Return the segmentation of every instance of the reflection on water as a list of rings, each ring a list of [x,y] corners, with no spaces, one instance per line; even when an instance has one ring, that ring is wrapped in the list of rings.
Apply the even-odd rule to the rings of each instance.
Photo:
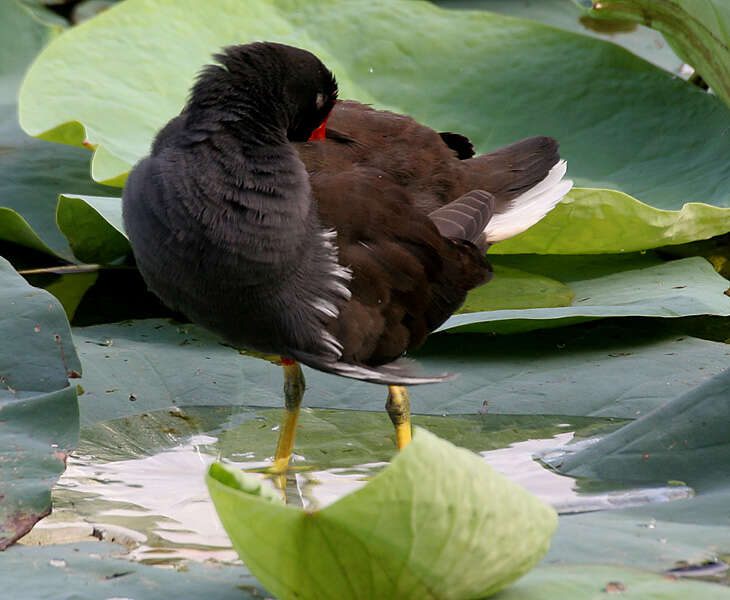
[[[69,458],[66,471],[54,490],[54,521],[60,519],[72,520],[76,517],[95,524],[97,530],[103,534],[109,532],[120,541],[130,546],[132,558],[148,562],[158,562],[181,556],[197,560],[214,559],[229,562],[238,559],[210,501],[203,476],[208,466],[216,457],[207,450],[217,439],[206,435],[196,435],[180,446],[148,456],[110,462],[99,462],[91,455],[73,455]],[[138,534],[125,540],[124,532]]]
[[[124,544],[130,548],[130,559],[168,566],[181,559],[234,562],[238,560],[211,504],[203,477],[210,463],[218,459],[245,469],[259,469],[271,463],[267,454],[274,449],[276,434],[273,430],[281,415],[281,410],[232,407],[198,407],[163,411],[112,421],[85,429],[78,450],[69,458],[67,469],[54,490],[54,512],[27,537],[26,543],[73,541],[91,536]],[[481,454],[487,463],[565,514],[667,501],[693,494],[691,488],[681,487],[629,489],[601,488],[558,474],[534,458],[559,452],[576,439],[613,430],[622,423],[606,419],[530,416],[499,415],[474,415],[446,417],[414,417],[414,422],[451,441]],[[394,450],[387,414],[311,409],[303,411],[294,466],[309,469],[292,471],[287,478],[287,500],[310,510],[320,508],[359,488],[386,465]]]

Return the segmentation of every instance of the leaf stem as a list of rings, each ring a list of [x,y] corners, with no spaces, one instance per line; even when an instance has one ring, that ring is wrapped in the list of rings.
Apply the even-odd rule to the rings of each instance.
[[[40,268],[19,270],[18,273],[22,275],[45,274],[61,274],[78,273],[95,272],[104,269],[132,268],[134,267],[104,265],[96,264],[85,264],[81,265],[73,265],[57,266]]]

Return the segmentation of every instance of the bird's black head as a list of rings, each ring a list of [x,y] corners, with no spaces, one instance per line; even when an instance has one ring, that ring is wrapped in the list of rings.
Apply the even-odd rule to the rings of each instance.
[[[205,68],[192,92],[191,102],[208,105],[217,105],[232,111],[245,110],[252,116],[274,120],[275,125],[283,127],[289,141],[306,141],[326,119],[334,106],[337,96],[337,85],[333,75],[316,56],[306,50],[271,42],[257,42],[227,47],[215,57],[221,66],[211,65]]]

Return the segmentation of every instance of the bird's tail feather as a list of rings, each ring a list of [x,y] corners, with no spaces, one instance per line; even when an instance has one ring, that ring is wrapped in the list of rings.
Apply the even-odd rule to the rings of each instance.
[[[492,244],[512,237],[524,231],[542,219],[549,211],[553,209],[568,192],[573,185],[572,181],[563,179],[567,169],[567,164],[565,160],[561,160],[553,166],[546,177],[536,185],[512,200],[503,212],[496,213],[490,219],[484,232],[486,242]]]
[[[418,374],[418,363],[410,359],[401,358],[387,364],[378,366],[370,366],[334,361],[308,353],[296,351],[290,351],[286,354],[304,364],[319,370],[346,377],[379,384],[390,385],[418,385],[444,382],[457,378],[458,374],[445,373],[423,376]]]

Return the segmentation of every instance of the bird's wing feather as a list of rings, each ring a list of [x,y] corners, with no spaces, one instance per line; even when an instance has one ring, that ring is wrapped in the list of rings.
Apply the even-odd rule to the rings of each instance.
[[[488,223],[493,216],[495,209],[495,199],[493,195],[482,190],[473,190],[454,201],[430,213],[429,216],[443,236],[450,239],[458,239],[468,241],[475,244],[479,242]]]

